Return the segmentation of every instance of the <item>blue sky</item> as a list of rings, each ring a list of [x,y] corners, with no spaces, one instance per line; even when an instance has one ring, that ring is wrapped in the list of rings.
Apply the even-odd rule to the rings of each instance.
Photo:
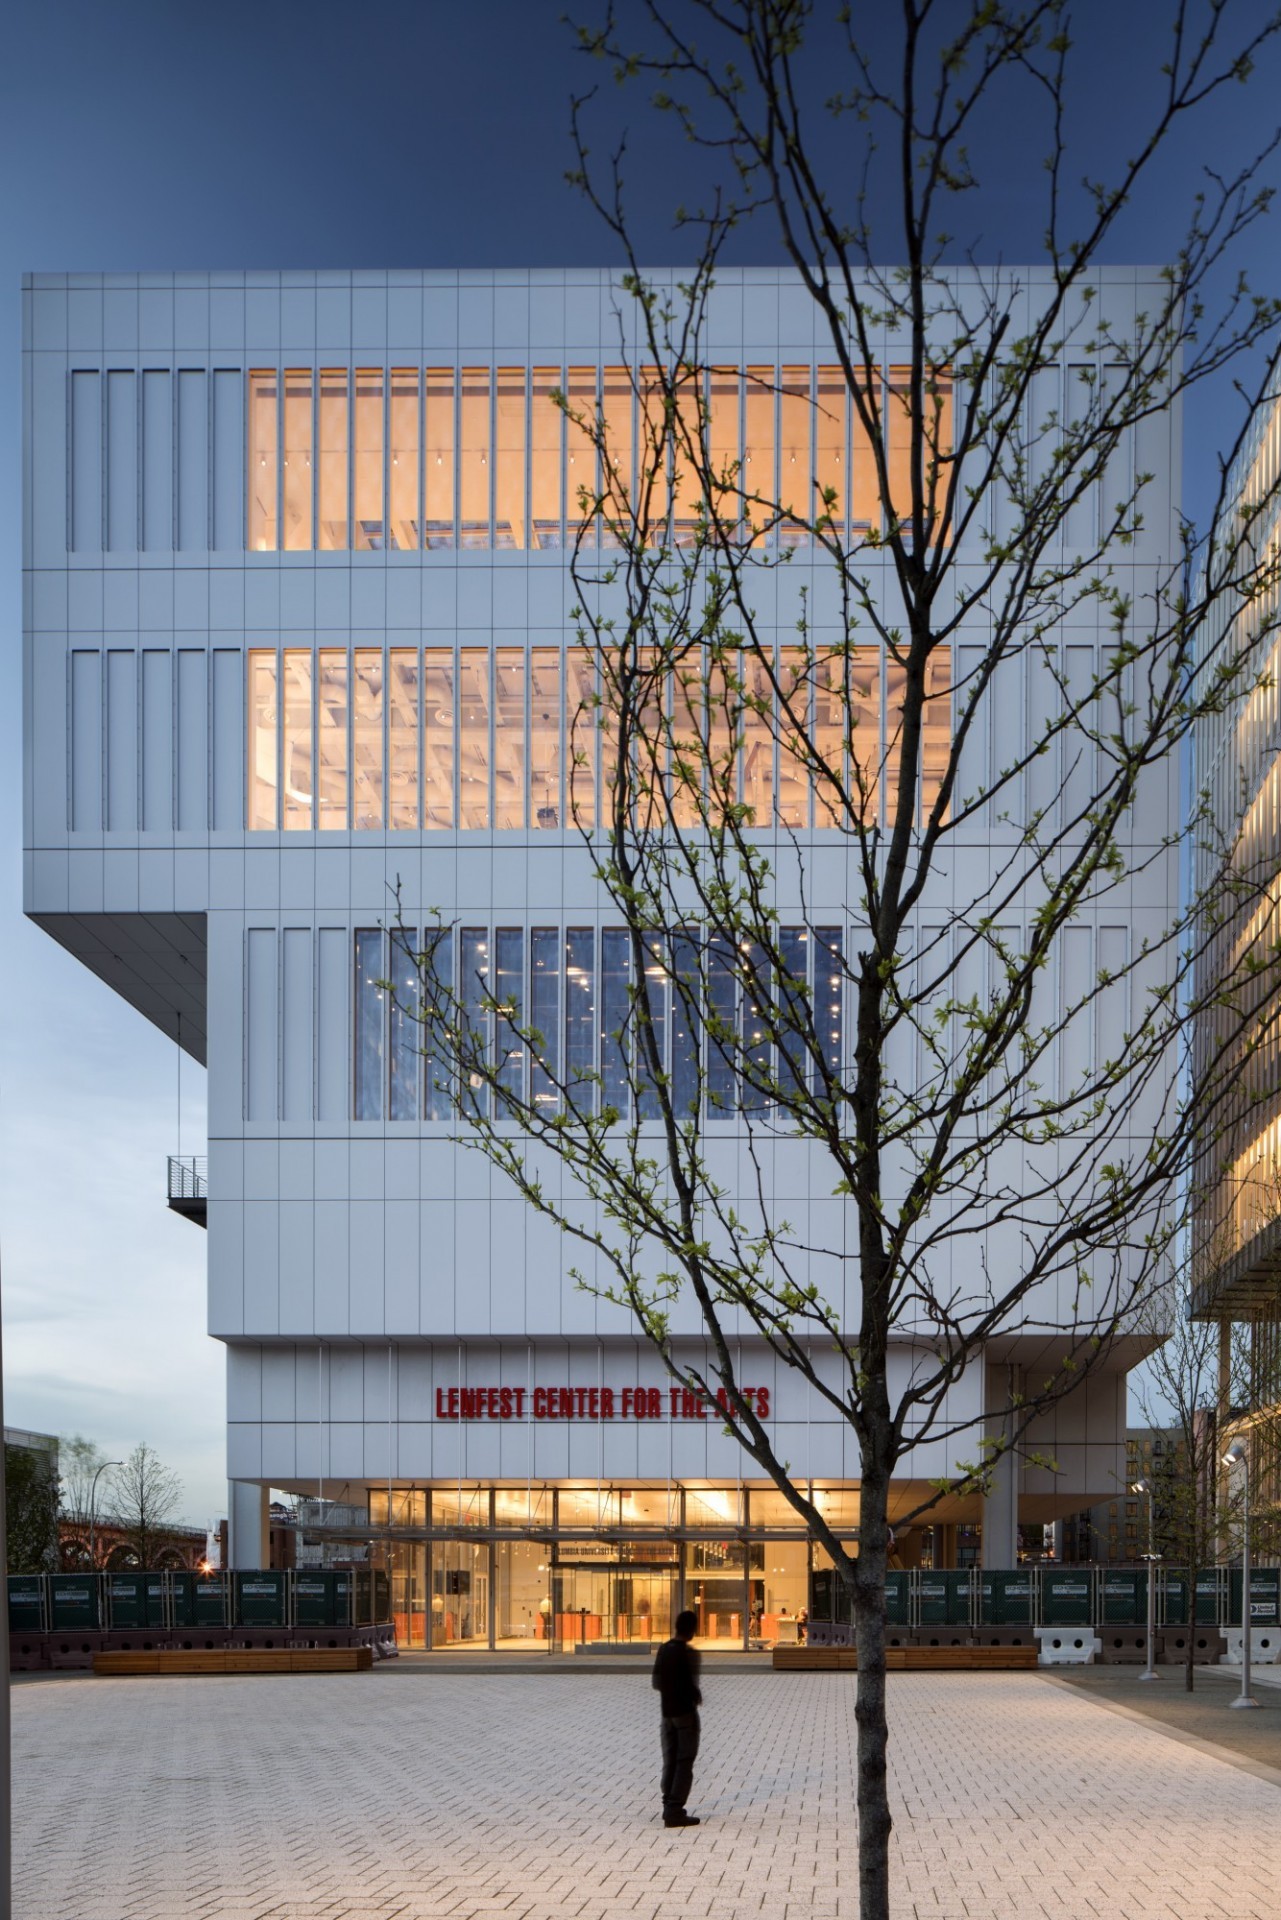
[[[146,1438],[183,1477],[188,1517],[203,1525],[224,1512],[222,1350],[204,1336],[204,1235],[163,1206],[164,1157],[178,1146],[177,1060],[172,1046],[20,916],[20,276],[25,269],[245,268],[609,264],[611,239],[562,178],[570,162],[568,96],[597,80],[600,150],[630,121],[629,171],[643,255],[660,262],[684,257],[671,212],[697,196],[696,158],[670,123],[648,125],[640,93],[616,91],[606,72],[575,55],[558,0],[490,0],[467,9],[428,0],[362,12],[326,1],[269,0],[202,8],[161,0],[9,8],[0,58],[0,580],[0,1184],[7,1423],[93,1436],[114,1457]],[[1073,10],[1084,40],[1072,124],[1084,142],[1078,173],[1126,151],[1136,103],[1153,98],[1161,0],[1127,8],[1086,0]],[[1157,258],[1174,245],[1203,164],[1233,165],[1275,125],[1281,60],[1270,54],[1248,89],[1233,89],[1178,143],[1108,253],[1112,260]],[[1036,260],[1042,223],[1035,153],[1043,109],[1033,90],[1011,91],[976,159],[983,183],[957,226],[982,259]],[[1188,498],[1198,501],[1240,410],[1223,386],[1188,411]],[[1263,291],[1281,289],[1276,216],[1254,232],[1244,262]],[[187,1152],[203,1148],[203,1075],[184,1061],[181,1134]],[[824,165],[851,175],[857,130],[817,120]],[[761,264],[779,258],[774,232],[759,222],[738,239],[736,258]],[[1243,23],[1267,14],[1260,0],[1238,0]],[[887,225],[885,258],[901,253]],[[826,49],[814,69],[826,84]]]

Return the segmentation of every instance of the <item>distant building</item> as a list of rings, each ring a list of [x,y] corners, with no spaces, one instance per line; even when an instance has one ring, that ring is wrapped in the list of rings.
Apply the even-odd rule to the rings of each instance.
[[[1185,1471],[1186,1449],[1178,1430],[1146,1427],[1126,1430],[1126,1475],[1111,1497],[1063,1521],[1060,1558],[1067,1564],[1133,1565],[1148,1551],[1148,1523],[1147,1496],[1132,1491],[1137,1481],[1151,1478],[1158,1489],[1155,1512],[1156,1551],[1163,1552],[1161,1486],[1164,1479]]]
[[[56,1479],[59,1465],[59,1442],[57,1436],[5,1426],[3,1432],[4,1446],[19,1448],[41,1458]]]

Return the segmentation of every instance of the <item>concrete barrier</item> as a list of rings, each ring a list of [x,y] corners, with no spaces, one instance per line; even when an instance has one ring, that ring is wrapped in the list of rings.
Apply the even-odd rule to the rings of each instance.
[[[1039,1664],[1047,1666],[1077,1664],[1092,1664],[1100,1650],[1100,1641],[1089,1627],[1050,1627],[1033,1629],[1039,1650]]]
[[[1281,1657],[1281,1626],[1251,1628],[1251,1662],[1256,1665],[1276,1664]],[[1239,1666],[1243,1664],[1244,1628],[1227,1628],[1224,1634],[1226,1649],[1220,1657],[1220,1664]]]

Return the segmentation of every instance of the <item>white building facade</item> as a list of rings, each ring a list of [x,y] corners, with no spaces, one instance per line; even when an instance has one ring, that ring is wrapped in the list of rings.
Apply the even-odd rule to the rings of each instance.
[[[571,1059],[595,1060],[619,988],[617,932],[568,809],[569,723],[591,669],[571,623],[576,453],[554,390],[633,431],[615,281],[606,272],[32,275],[25,287],[26,911],[208,1070],[209,1333],[227,1345],[227,1449],[236,1565],[262,1563],[269,1487],[336,1505],[356,1542],[390,1559],[402,1636],[411,1644],[519,1646],[585,1620],[604,1637],[660,1628],[682,1600],[697,1607],[705,1638],[736,1643],[804,1604],[816,1550],[707,1410],[679,1394],[624,1312],[576,1286],[564,1242],[478,1155],[458,1148],[412,1029],[376,983],[392,973],[393,890],[411,927],[439,911],[454,928],[459,974],[491,965]],[[722,275],[706,353],[727,370],[753,457],[786,458],[789,434],[805,433],[804,459],[845,459],[853,520],[878,515],[808,300],[782,270]],[[1013,1565],[1018,1534],[1111,1495],[1124,1472],[1126,1343],[1029,1440],[1054,1466],[1007,1466],[988,1501],[952,1501],[899,1542],[905,1563],[947,1564],[979,1537],[987,1565]],[[745,1334],[742,1367],[785,1457],[841,1528],[857,1529],[859,1464],[852,1433]],[[774,766],[761,775],[787,828],[812,843],[810,924],[848,938],[846,853]],[[779,1144],[771,1177],[814,1241],[843,1250],[852,1222],[795,1144]],[[1147,867],[1144,897],[1080,929],[1082,967],[1116,966],[1146,910],[1163,920],[1178,891],[1173,859]],[[1015,1375],[1045,1344],[1034,1332],[1001,1340],[956,1388],[955,1417],[999,1420]],[[1140,572],[1173,552],[1177,419],[1143,459],[1161,475],[1130,563]],[[804,588],[822,606],[824,562],[801,551],[765,587],[782,645]],[[942,1446],[923,1449],[894,1498],[900,1514],[955,1465]],[[1121,321],[1145,299],[1141,278],[1099,275],[1101,294]],[[1173,774],[1140,834],[1159,839],[1175,803]],[[1035,725],[1037,690],[1017,686],[1009,712]],[[1062,638],[1087,653],[1108,639],[1089,626]],[[816,996],[825,990],[820,939],[807,962]],[[847,1015],[837,986],[830,1012],[843,1045]],[[787,393],[802,396],[804,428],[788,425]],[[751,413],[769,379],[769,419]]]

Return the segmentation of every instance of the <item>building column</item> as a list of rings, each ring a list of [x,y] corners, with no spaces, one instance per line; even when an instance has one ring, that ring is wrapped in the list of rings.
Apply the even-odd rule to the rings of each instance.
[[[236,1570],[262,1570],[269,1565],[269,1488],[257,1483],[241,1481],[228,1481],[229,1565]]]
[[[1014,1568],[1017,1563],[1018,1524],[1018,1456],[1014,1450],[1004,1450],[992,1470],[989,1490],[983,1500],[981,1566],[985,1570]],[[987,1369],[987,1433],[991,1439],[1003,1438],[1007,1433],[1010,1402],[1016,1386],[1015,1373],[1013,1367],[993,1366]]]

